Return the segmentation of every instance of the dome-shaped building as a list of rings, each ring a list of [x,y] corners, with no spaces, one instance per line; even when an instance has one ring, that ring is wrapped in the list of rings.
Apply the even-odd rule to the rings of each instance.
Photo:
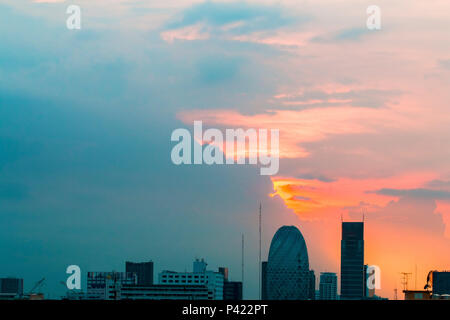
[[[309,270],[309,264],[307,248],[305,241],[299,229],[294,226],[282,226],[275,234],[271,242],[266,272],[266,289],[267,299],[272,300],[305,300],[313,298],[315,278],[313,272]]]

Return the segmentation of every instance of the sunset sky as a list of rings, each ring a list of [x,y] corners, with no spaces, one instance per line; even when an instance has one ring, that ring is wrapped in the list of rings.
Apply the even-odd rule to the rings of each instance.
[[[314,0],[241,1],[141,0],[88,0],[64,1],[0,0],[0,248],[0,276],[24,276],[26,289],[45,275],[49,292],[55,296],[64,292],[65,266],[79,264],[83,272],[124,270],[124,260],[154,260],[156,269],[189,270],[194,257],[204,257],[212,267],[229,266],[232,279],[240,280],[240,244],[242,232],[246,238],[246,280],[243,297],[250,299],[258,296],[257,256],[258,240],[257,212],[260,201],[263,205],[263,254],[266,258],[272,236],[281,225],[296,225],[305,236],[311,267],[317,272],[340,272],[340,220],[359,221],[365,216],[365,262],[381,267],[381,296],[392,298],[396,287],[401,291],[400,272],[413,272],[409,288],[423,289],[428,271],[450,269],[450,4],[448,0],[349,1]],[[189,128],[199,119],[207,128],[260,128],[280,130],[280,170],[275,176],[260,176],[257,166],[175,166],[170,162],[171,132],[177,128]],[[66,29],[66,7],[71,4],[81,6],[82,30]],[[374,4],[381,8],[381,30],[368,30],[366,8]]]

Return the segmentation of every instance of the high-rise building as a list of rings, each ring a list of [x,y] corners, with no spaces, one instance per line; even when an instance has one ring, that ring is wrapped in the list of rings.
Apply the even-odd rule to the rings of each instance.
[[[319,299],[322,300],[337,300],[337,277],[336,273],[327,272],[323,272],[320,274],[319,295]]]
[[[126,272],[129,273],[135,273],[137,276],[137,283],[138,285],[147,286],[153,285],[154,281],[154,274],[153,276],[154,269],[154,265],[152,261],[138,263],[126,261]]]
[[[306,300],[311,298],[311,274],[309,268],[309,263],[307,249],[305,241],[299,229],[294,226],[282,226],[276,233],[273,238],[270,246],[269,255],[266,272],[267,282],[267,300]]]
[[[214,300],[223,300],[224,280],[224,276],[222,273],[211,271],[206,270],[207,263],[203,260],[196,259],[193,264],[193,268],[194,272],[184,272],[164,271],[159,274],[159,284],[164,284],[174,285],[178,284],[199,285],[206,285],[210,291],[214,292]]]
[[[6,299],[11,298],[18,298],[23,296],[23,279],[17,278],[1,278],[0,281],[0,298],[3,298],[2,297]]]
[[[137,285],[137,276],[135,273],[117,272],[88,272],[87,277],[87,289],[86,298],[96,300],[105,300],[112,299],[117,299],[120,298],[116,295],[122,285]]]
[[[263,261],[262,263],[261,270],[261,278],[262,276],[261,283],[261,299],[263,300],[267,300],[267,261]]]
[[[364,268],[364,222],[342,222],[342,229],[341,252],[341,299],[363,299],[365,291],[364,288],[365,279]]]

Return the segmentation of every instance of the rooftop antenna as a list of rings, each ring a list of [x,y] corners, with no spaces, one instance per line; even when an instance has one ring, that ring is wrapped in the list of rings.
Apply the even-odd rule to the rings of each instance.
[[[259,263],[258,267],[259,275],[259,298],[261,301],[261,263],[262,265],[261,256],[261,240],[262,228],[261,224],[262,218],[262,206],[260,202],[259,213]]]
[[[404,272],[399,273],[402,275],[402,280],[401,282],[403,286],[403,290],[406,291],[408,290],[408,285],[409,277],[411,274],[412,273]]]

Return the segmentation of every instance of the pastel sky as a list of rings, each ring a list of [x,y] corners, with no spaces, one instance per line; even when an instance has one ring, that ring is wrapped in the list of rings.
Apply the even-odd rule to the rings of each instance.
[[[450,3],[446,0],[420,1],[363,1],[299,0],[257,1],[117,0],[75,1],[82,9],[82,30],[66,29],[66,7],[74,1],[0,0],[0,247],[0,276],[24,276],[26,289],[45,275],[48,292],[55,296],[64,292],[65,266],[78,263],[84,271],[123,270],[124,260],[155,260],[156,269],[190,270],[193,257],[205,257],[212,267],[229,266],[232,278],[240,281],[240,244],[242,232],[246,238],[246,269],[245,298],[257,298],[257,207],[262,201],[264,212],[263,238],[266,257],[273,233],[282,225],[296,225],[304,235],[308,247],[310,263],[317,275],[324,271],[339,273],[340,220],[360,220],[365,211],[365,262],[380,266],[382,275],[380,295],[392,298],[395,288],[401,289],[399,272],[413,272],[409,287],[423,288],[428,270],[450,268]],[[192,128],[193,120],[202,120],[206,127],[280,129],[280,171],[273,177],[261,176],[256,166],[175,166],[170,162],[171,132],[180,127]],[[366,28],[366,7],[375,4],[381,8],[381,30],[371,31]]]

